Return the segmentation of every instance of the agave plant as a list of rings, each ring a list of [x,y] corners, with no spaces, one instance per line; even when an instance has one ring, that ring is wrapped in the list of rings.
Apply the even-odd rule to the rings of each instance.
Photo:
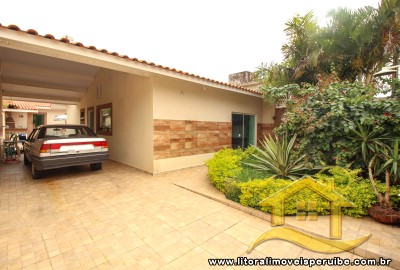
[[[304,175],[309,169],[304,161],[305,155],[295,156],[293,149],[296,138],[296,134],[288,141],[287,135],[285,135],[280,139],[276,134],[274,139],[270,134],[269,137],[264,136],[264,141],[261,142],[261,147],[255,147],[256,151],[252,155],[253,159],[253,163],[244,163],[259,170],[262,170],[274,177],[288,178],[294,180]]]
[[[357,148],[355,150],[356,153],[361,153],[364,164],[368,165],[368,162],[374,154],[378,151],[377,149],[385,148],[387,146],[382,142],[388,139],[388,134],[383,134],[377,130],[373,130],[371,126],[364,126],[359,123],[355,123],[357,124],[357,128],[352,130],[355,136],[349,138],[359,143]]]

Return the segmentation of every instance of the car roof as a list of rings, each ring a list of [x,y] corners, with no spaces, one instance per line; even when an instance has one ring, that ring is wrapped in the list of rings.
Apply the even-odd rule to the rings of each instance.
[[[44,128],[50,127],[48,128],[55,127],[61,127],[65,128],[74,127],[72,128],[79,127],[87,127],[86,125],[80,124],[51,124],[47,125],[41,125],[37,127],[37,129]]]

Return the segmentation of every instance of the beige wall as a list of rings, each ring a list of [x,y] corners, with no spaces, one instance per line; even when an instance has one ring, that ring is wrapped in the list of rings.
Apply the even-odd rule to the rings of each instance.
[[[105,69],[100,69],[81,101],[77,111],[84,107],[87,115],[87,107],[94,107],[112,102],[112,136],[104,136],[108,142],[110,150],[110,159],[153,173],[168,171],[192,166],[201,165],[213,155],[211,153],[154,160],[154,119],[203,121],[216,122],[226,122],[231,123],[232,112],[251,114],[256,115],[257,123],[273,123],[273,111],[270,106],[263,104],[263,100],[259,97],[242,94],[202,85],[172,78],[155,75],[149,78]]]
[[[160,76],[154,76],[154,119],[192,120],[201,121],[231,122],[232,112],[251,114],[256,115],[257,123],[261,123],[263,115],[263,100],[259,97],[251,96],[215,88],[205,87],[199,84],[184,81]]]
[[[80,124],[80,109],[78,105],[67,105],[66,111],[67,117],[67,124]]]
[[[231,123],[232,113],[240,113],[251,114],[256,116],[257,123],[273,123],[274,107],[263,102],[262,98],[205,86],[198,84],[161,76],[153,76],[154,105],[153,109],[154,115],[154,119],[173,120],[187,120],[217,122],[226,122]],[[154,160],[154,173],[179,169],[192,166],[203,165],[205,161],[212,157],[211,153],[159,159]],[[256,129],[255,125],[255,134],[257,134]]]
[[[15,128],[18,129],[27,129],[27,113],[25,112],[12,112],[11,114],[15,124]]]
[[[153,173],[153,120],[152,116],[153,104],[153,96],[151,82],[149,78],[139,76],[110,70],[100,69],[82,100],[79,108],[95,107],[95,119],[96,117],[96,106],[112,102],[112,136],[105,136],[109,145],[110,155],[110,159]]]
[[[275,104],[269,104],[265,102],[263,104],[263,115],[262,117],[263,121],[258,123],[273,124],[274,122],[275,110]]]

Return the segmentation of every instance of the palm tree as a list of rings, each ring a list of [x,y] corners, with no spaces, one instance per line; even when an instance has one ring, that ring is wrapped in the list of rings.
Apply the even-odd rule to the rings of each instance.
[[[318,31],[317,21],[312,11],[303,16],[297,15],[287,22],[286,23],[285,33],[289,41],[282,46],[281,50],[284,56],[285,61],[285,65],[291,67],[293,70],[293,77],[296,82],[300,83],[304,82],[315,83],[316,77],[318,73],[317,67],[319,62],[319,57],[321,52],[320,48],[316,42],[316,39]]]
[[[382,0],[378,8],[366,7],[359,9],[357,13],[357,20],[360,24],[356,29],[357,33],[357,37],[361,44],[359,55],[363,61],[363,67],[365,75],[365,83],[371,83],[374,73],[387,63],[397,55],[400,43],[400,37],[399,33],[400,29],[400,0]]]
[[[263,67],[261,74],[262,82],[272,85],[279,85],[287,79],[287,75],[293,77],[288,79],[288,83],[317,83],[317,74],[326,75],[334,71],[340,80],[346,80],[352,82],[356,80],[369,84],[372,82],[374,73],[390,62],[398,65],[400,46],[400,0],[382,0],[378,8],[367,6],[353,11],[345,8],[334,9],[328,13],[329,22],[326,27],[320,28],[317,24],[315,15],[311,11],[304,16],[296,15],[286,23],[285,33],[289,41],[281,47],[284,58],[284,63]]]
[[[325,61],[330,62],[335,70],[340,79],[352,82],[356,79],[358,73],[362,70],[361,61],[357,56],[357,52],[360,47],[355,37],[355,30],[357,23],[355,16],[356,13],[349,9],[345,8],[339,8],[329,11],[328,16],[330,19],[327,26],[321,29],[321,31],[318,37],[318,41],[322,48],[325,57]]]

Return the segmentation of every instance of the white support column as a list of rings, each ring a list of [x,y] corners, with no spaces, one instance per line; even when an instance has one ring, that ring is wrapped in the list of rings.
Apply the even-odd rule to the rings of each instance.
[[[67,117],[67,124],[80,124],[80,110],[77,105],[67,105],[66,111]]]

